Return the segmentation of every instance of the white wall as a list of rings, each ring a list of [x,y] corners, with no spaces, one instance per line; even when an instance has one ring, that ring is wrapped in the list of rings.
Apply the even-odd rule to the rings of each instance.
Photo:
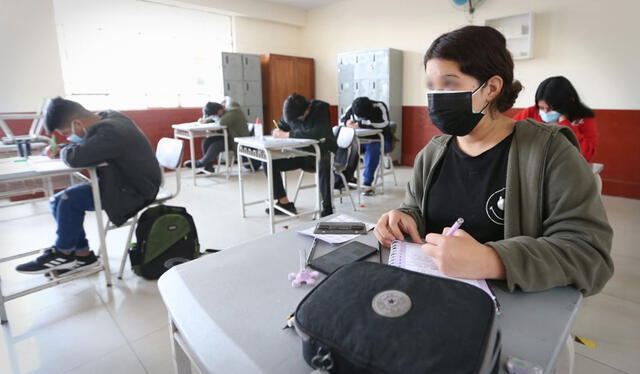
[[[640,11],[640,2],[635,0],[612,0],[608,2],[576,0],[537,0],[533,1],[487,0],[476,12],[474,24],[484,24],[484,19],[533,11],[536,13],[534,59],[516,61],[515,77],[526,86],[515,105],[521,107],[532,105],[537,85],[545,78],[555,75],[565,75],[574,83],[585,103],[595,108],[606,109],[640,109],[640,102],[637,98],[640,87],[640,75],[637,68],[640,57],[640,23],[635,19]],[[337,86],[336,53],[369,48],[393,47],[404,51],[404,105],[426,106],[422,57],[431,42],[439,35],[469,23],[464,14],[454,9],[447,0],[404,0],[392,3],[386,0],[348,0],[309,11],[307,26],[303,29],[302,52],[316,59],[316,96],[337,104]]]
[[[277,23],[245,17],[233,17],[234,52],[245,53],[260,54],[271,53],[289,55],[299,55],[301,50],[301,37],[302,31],[300,27],[295,26],[282,23]]]
[[[44,98],[63,94],[63,83],[58,50],[52,4],[50,0],[0,0],[0,67],[0,112],[36,111],[41,105]]]

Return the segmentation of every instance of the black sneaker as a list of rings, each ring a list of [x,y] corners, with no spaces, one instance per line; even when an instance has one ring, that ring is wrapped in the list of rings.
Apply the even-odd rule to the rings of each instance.
[[[189,160],[188,160],[184,162],[183,165],[186,168],[191,168],[192,166],[192,162]],[[195,166],[196,168],[200,168],[203,167],[202,163],[198,160],[196,160]]]
[[[281,203],[277,201],[275,205],[279,206],[284,209],[294,214],[297,214],[297,211],[295,207],[293,202],[290,202],[285,204],[281,204]],[[274,207],[274,215],[287,215],[287,214],[279,210]],[[266,208],[265,211],[268,215],[269,213],[269,208]]]
[[[67,255],[57,250],[56,246],[52,246],[44,251],[43,254],[34,260],[17,266],[16,271],[26,274],[42,274],[50,272],[54,270],[73,269],[76,262],[76,257],[72,254]]]
[[[86,256],[79,256],[75,255],[76,262],[72,269],[65,270],[61,270],[57,271],[58,275],[62,276],[63,275],[70,275],[76,273],[95,267],[99,266],[101,264],[97,256],[95,256],[94,252],[90,250],[90,254]]]
[[[365,193],[364,191],[363,194],[365,196],[373,196],[375,193],[375,189],[371,187],[371,185],[366,183],[362,185],[363,189],[365,189]]]

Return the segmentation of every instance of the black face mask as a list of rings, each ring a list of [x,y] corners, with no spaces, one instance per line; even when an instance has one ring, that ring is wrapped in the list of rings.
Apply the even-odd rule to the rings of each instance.
[[[431,120],[443,133],[455,136],[464,136],[470,133],[477,125],[484,116],[482,112],[488,106],[488,102],[479,113],[473,112],[472,105],[472,96],[484,86],[486,82],[473,91],[452,92],[443,91],[439,91],[428,93],[428,112]]]

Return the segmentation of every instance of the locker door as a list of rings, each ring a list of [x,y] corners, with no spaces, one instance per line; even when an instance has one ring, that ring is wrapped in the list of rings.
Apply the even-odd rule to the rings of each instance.
[[[222,58],[223,80],[242,80],[242,62],[241,55],[232,53],[228,53],[222,52]]]
[[[371,82],[367,79],[361,79],[355,81],[354,94],[354,99],[360,97],[365,96],[369,96],[370,92],[370,88]]]
[[[259,81],[261,80],[261,74],[260,57],[256,55],[242,55],[243,78],[244,80]]]
[[[376,79],[377,100],[382,101],[386,104],[389,105],[389,80],[385,79],[378,79],[377,81]]]
[[[359,80],[363,79],[367,79],[371,77],[372,59],[372,54],[368,52],[358,53],[355,57],[354,74],[354,79]]]
[[[256,118],[260,118],[261,122],[264,123],[264,118],[263,113],[262,106],[249,106],[244,108],[244,110],[246,118],[249,123],[255,123],[256,119]]]
[[[244,105],[243,82],[241,81],[235,81],[224,81],[224,95],[229,96],[238,101],[240,105]]]
[[[243,105],[248,106],[255,106],[262,105],[262,101],[261,82],[259,81],[242,81],[243,95]]]
[[[388,76],[389,72],[389,50],[378,50],[373,52],[372,59],[372,78],[379,79],[383,79]]]

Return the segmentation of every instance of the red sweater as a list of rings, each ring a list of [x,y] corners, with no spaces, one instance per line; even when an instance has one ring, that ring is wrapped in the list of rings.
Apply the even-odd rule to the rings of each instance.
[[[574,133],[578,139],[583,157],[589,162],[593,159],[598,142],[598,133],[596,123],[594,118],[585,118],[581,119],[578,119],[572,122],[568,120],[559,121],[558,124],[569,127]],[[528,118],[530,118],[540,122],[543,122],[535,105],[522,110],[517,115],[513,117],[516,120],[522,120]]]

